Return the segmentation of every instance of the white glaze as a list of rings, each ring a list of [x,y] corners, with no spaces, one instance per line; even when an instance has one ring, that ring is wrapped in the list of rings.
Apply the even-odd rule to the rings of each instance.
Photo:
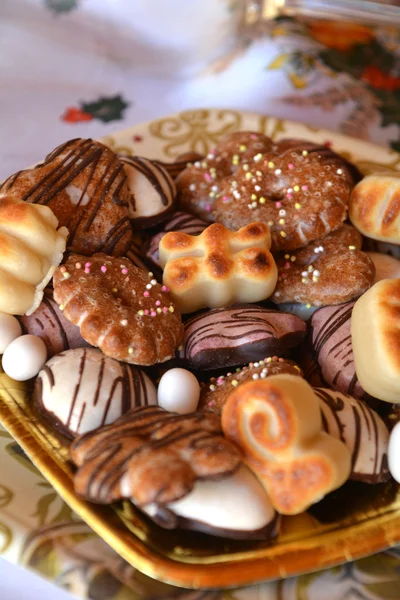
[[[32,335],[24,335],[17,338],[8,345],[3,355],[2,364],[4,371],[8,376],[17,381],[26,381],[36,376],[39,372],[46,361],[47,357],[47,349],[44,343],[39,337]]]
[[[19,322],[14,316],[4,313],[0,313],[0,354],[3,354],[7,347],[12,342],[22,334],[22,330]]]
[[[390,473],[397,483],[400,483],[400,422],[398,422],[391,431],[389,439],[388,454],[388,464]]]
[[[161,377],[158,388],[158,405],[168,411],[180,414],[188,414],[196,411],[198,405],[200,394],[200,387],[197,379],[190,371],[180,368],[173,368],[168,371]]]

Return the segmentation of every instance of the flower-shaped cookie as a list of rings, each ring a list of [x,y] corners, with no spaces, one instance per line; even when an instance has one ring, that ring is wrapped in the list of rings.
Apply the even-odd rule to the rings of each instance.
[[[71,458],[78,467],[74,482],[76,492],[87,499],[97,503],[107,504],[125,498],[130,499],[140,507],[153,503],[162,504],[175,501],[187,495],[193,488],[196,481],[221,478],[235,472],[241,464],[241,457],[234,445],[223,437],[220,418],[215,414],[195,413],[187,415],[174,414],[157,407],[141,407],[128,412],[113,424],[91,433],[85,434],[74,441],[71,447]]]
[[[246,463],[256,474],[266,489],[276,510],[282,514],[296,514],[302,512],[329,492],[341,486],[347,479],[351,470],[351,459],[349,451],[345,444],[323,432],[320,408],[318,399],[310,385],[300,377],[289,375],[276,375],[266,379],[244,383],[231,394],[223,407],[222,416],[222,425],[225,436],[237,445],[244,454]]]
[[[58,228],[58,221],[51,209],[45,206],[31,205],[12,194],[0,194],[0,311],[13,315],[32,314],[40,304],[45,286],[50,280],[56,268],[60,264],[65,250],[68,231],[65,227]]]
[[[129,259],[112,257],[102,254],[96,254],[89,258],[78,255],[70,255],[68,259],[54,274],[54,297],[68,320],[79,327],[83,338],[91,345],[99,347],[106,356],[134,364],[143,365],[150,365],[170,359],[182,339],[183,329],[180,314],[176,311],[165,286],[159,285],[153,277],[152,272],[148,274],[131,263]]]
[[[171,291],[171,295],[181,312],[190,313],[205,307],[214,308],[231,305],[236,302],[256,302],[269,297],[275,286],[277,278],[277,270],[274,259],[269,251],[270,245],[270,236],[268,227],[262,223],[252,223],[236,232],[229,231],[221,224],[210,225],[198,237],[179,232],[169,232],[160,240],[159,253],[160,264],[164,267],[163,282]]]
[[[132,239],[132,232],[128,212],[128,205],[130,196],[122,163],[112,150],[100,143],[89,139],[74,139],[64,143],[51,152],[42,163],[33,168],[18,172],[7,179],[0,188],[1,191],[9,191],[28,203],[50,206],[60,224],[68,228],[69,233],[67,249],[89,256],[97,251],[116,256],[124,254]]]

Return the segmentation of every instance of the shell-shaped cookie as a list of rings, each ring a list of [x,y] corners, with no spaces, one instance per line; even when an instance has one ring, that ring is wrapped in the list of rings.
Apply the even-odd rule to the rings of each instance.
[[[58,228],[58,221],[51,209],[45,206],[31,205],[10,194],[0,194],[0,311],[13,315],[32,314],[40,303],[43,295],[43,290],[61,261],[65,250],[68,232],[65,227]]]
[[[323,429],[330,435],[344,442],[351,453],[352,470],[350,475],[350,479],[371,483],[386,481],[389,477],[387,454],[389,434],[387,427],[377,413],[370,408],[365,402],[357,400],[350,396],[330,389],[316,388],[314,393],[319,397],[322,416]]]
[[[176,193],[176,188],[173,180],[168,173],[165,168],[158,163],[142,157],[137,156],[121,157],[128,182],[128,186],[131,194],[129,202],[129,215],[134,224],[135,228],[143,228],[152,226],[163,220],[170,211],[175,201]]]
[[[141,369],[104,356],[99,350],[92,348],[80,348],[61,353],[49,360],[40,372],[35,383],[33,399],[36,408],[58,430],[70,437],[88,432],[113,422],[129,410],[138,406],[157,405],[157,397],[154,385]]]

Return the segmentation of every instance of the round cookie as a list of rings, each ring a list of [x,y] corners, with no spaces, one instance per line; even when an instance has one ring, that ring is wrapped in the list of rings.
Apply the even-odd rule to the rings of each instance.
[[[55,356],[46,363],[36,379],[33,395],[33,402],[39,413],[58,430],[69,437],[73,437],[112,423],[129,410],[138,406],[157,405],[156,389],[144,372],[138,368],[104,356],[99,350],[92,348],[82,349],[80,348],[64,352]]]
[[[163,220],[172,211],[176,196],[176,188],[173,180],[165,169],[158,163],[142,157],[136,156],[121,156],[120,158],[124,165],[124,169],[127,176],[127,180],[130,193],[128,210],[129,216],[133,223],[135,229],[145,228],[153,226]]]
[[[350,329],[352,312],[355,301],[344,304],[324,307],[317,310],[311,318],[309,339],[313,354],[321,370],[322,376],[326,383],[334,389],[357,398],[363,398],[366,394],[358,380],[355,368]]]
[[[304,338],[306,331],[306,324],[296,316],[250,304],[244,304],[225,308],[211,310],[201,313],[185,322],[184,327],[184,337],[179,357],[185,361],[194,369],[205,370],[216,369],[245,364],[252,360],[258,360],[263,356],[276,354],[280,355],[299,344]]]
[[[40,305],[32,315],[19,317],[21,324],[25,333],[36,335],[42,339],[47,348],[48,358],[70,349],[86,347],[90,345],[82,338],[79,328],[66,319],[53,298],[53,290],[48,287],[44,290],[44,295]]]
[[[173,357],[175,349],[182,341],[183,329],[180,314],[176,311],[165,286],[158,284],[151,273],[147,274],[135,266],[126,258],[116,258],[96,253],[88,260],[78,255],[70,255],[67,261],[56,270],[53,281],[54,287],[54,298],[68,320],[79,327],[83,338],[93,346],[99,347],[106,356],[138,365],[151,365],[157,362],[163,362]]]
[[[347,302],[361,295],[372,285],[375,274],[375,268],[371,259],[361,250],[361,236],[352,225],[345,224],[337,231],[331,233],[323,239],[312,243],[305,247],[282,256],[277,261],[279,274],[276,288],[270,299],[277,304],[292,302],[303,303],[312,306],[321,306],[332,305]]]
[[[203,410],[207,412],[213,412],[221,414],[223,407],[232,391],[237,387],[245,382],[253,380],[264,379],[272,375],[286,374],[302,376],[302,371],[295,362],[288,359],[279,358],[275,355],[250,364],[241,369],[237,369],[234,373],[229,373],[225,376],[212,377],[208,385],[203,384],[201,388],[200,398],[198,410]]]

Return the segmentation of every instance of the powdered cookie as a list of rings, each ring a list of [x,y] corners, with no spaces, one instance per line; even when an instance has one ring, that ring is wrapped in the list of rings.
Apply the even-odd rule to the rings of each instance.
[[[271,300],[278,304],[293,302],[308,304],[312,306],[332,305],[346,302],[361,295],[371,286],[375,275],[375,267],[370,258],[360,250],[362,241],[360,234],[351,225],[344,225],[337,231],[333,232],[324,238],[292,253],[283,255],[277,262],[279,272],[277,285]]]
[[[46,157],[45,161],[34,168],[18,172],[6,180],[1,187],[1,191],[9,191],[30,203],[46,205],[52,209],[60,224],[66,226],[69,232],[67,249],[89,256],[96,252],[103,252],[117,256],[122,255],[129,246],[132,238],[132,232],[128,214],[129,192],[123,165],[114,152],[102,144],[89,139],[74,139],[62,144]]]
[[[83,338],[92,345],[100,348],[106,356],[134,364],[147,365],[165,361],[173,357],[175,349],[182,341],[183,329],[180,316],[172,303],[166,287],[158,284],[151,274],[147,274],[133,265],[128,259],[110,257],[103,254],[95,254],[88,260],[78,255],[71,255],[63,266],[59,267],[54,276],[54,298],[61,307],[66,318],[79,327]]]

